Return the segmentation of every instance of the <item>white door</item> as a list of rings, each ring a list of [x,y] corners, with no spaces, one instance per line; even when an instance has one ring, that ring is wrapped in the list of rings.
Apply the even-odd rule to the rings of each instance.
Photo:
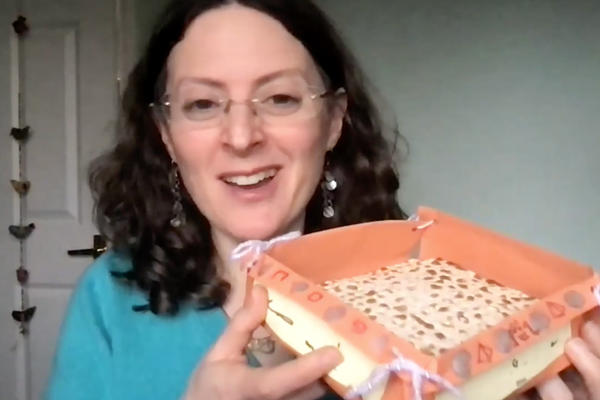
[[[92,223],[92,201],[87,184],[86,169],[90,160],[105,150],[112,141],[118,97],[116,78],[117,61],[115,0],[2,0],[0,4],[0,132],[0,209],[0,252],[0,399],[38,399],[46,383],[58,331],[72,287],[91,259],[67,257],[67,249],[90,248],[96,231]],[[26,142],[24,155],[27,177],[31,183],[24,213],[26,223],[34,222],[37,227],[25,243],[25,265],[31,274],[26,292],[29,305],[37,307],[26,339],[19,334],[17,324],[11,319],[10,310],[20,309],[20,292],[14,271],[19,265],[19,242],[9,235],[6,226],[18,222],[18,200],[10,186],[9,179],[18,177],[17,148],[9,135],[10,127],[18,124],[17,103],[20,80],[25,124],[31,126],[31,138]],[[26,17],[30,29],[20,44],[10,24],[20,14]]]

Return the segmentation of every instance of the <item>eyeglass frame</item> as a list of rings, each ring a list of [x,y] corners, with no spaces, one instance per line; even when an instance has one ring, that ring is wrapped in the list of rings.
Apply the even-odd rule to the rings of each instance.
[[[240,105],[244,104],[248,106],[255,116],[259,116],[256,105],[263,101],[263,99],[255,98],[239,101],[229,98],[227,99],[218,100],[219,107],[226,104],[223,110],[223,115],[227,115],[230,111],[231,107],[236,104]],[[345,88],[341,87],[336,90],[326,89],[320,93],[311,94],[308,98],[312,101],[330,96],[336,96],[343,95],[347,93]],[[164,101],[152,102],[148,104],[148,107],[159,112],[156,108],[159,106],[171,108],[171,103],[168,99]],[[161,112],[159,117],[164,117],[164,113]],[[166,93],[163,97],[169,97]],[[168,118],[164,118],[164,120],[168,120]]]

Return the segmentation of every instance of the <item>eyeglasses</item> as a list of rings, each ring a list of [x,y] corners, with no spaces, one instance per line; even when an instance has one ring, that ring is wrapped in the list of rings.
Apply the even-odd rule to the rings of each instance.
[[[276,126],[297,124],[315,117],[321,112],[323,105],[322,100],[329,96],[339,96],[345,93],[345,89],[340,89],[335,92],[327,90],[319,90],[315,88],[298,86],[278,87],[268,87],[257,92],[256,97],[243,101],[234,101],[213,88],[198,86],[187,90],[175,97],[164,96],[162,100],[150,104],[157,118],[161,121],[176,125],[184,124],[192,129],[203,130],[210,129],[222,126],[226,116],[234,105],[246,105],[263,123]]]

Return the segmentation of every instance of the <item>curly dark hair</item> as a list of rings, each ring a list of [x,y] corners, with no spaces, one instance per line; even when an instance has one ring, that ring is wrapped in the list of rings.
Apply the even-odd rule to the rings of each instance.
[[[181,40],[187,28],[194,19],[205,11],[234,2],[260,11],[276,19],[304,45],[332,88],[346,88],[348,105],[340,139],[327,158],[332,172],[339,184],[335,194],[336,215],[329,219],[322,217],[322,194],[317,189],[306,208],[305,233],[341,226],[375,220],[407,218],[395,199],[400,182],[394,164],[394,147],[388,143],[381,118],[366,88],[364,77],[354,58],[325,14],[310,0],[173,0],[161,15],[144,53],[130,75],[123,99],[116,144],[114,148],[94,161],[90,168],[89,181],[95,202],[95,217],[99,230],[111,243],[115,251],[124,253],[132,260],[132,270],[118,275],[148,293],[149,304],[141,307],[158,314],[175,314],[183,302],[189,302],[196,307],[209,308],[224,305],[231,286],[224,280],[213,259],[214,253],[209,221],[201,214],[186,190],[182,187],[182,201],[187,223],[177,228],[171,227],[173,196],[168,179],[171,161],[149,106],[160,94],[160,88],[164,85],[166,61],[174,45]]]

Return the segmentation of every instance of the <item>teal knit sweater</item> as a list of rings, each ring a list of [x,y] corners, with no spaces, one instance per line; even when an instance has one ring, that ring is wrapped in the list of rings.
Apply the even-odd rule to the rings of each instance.
[[[220,308],[202,311],[184,305],[174,317],[158,316],[150,312],[134,312],[131,307],[147,304],[147,300],[142,292],[132,286],[122,283],[111,275],[111,271],[123,272],[131,269],[129,258],[110,252],[100,258],[85,272],[71,298],[57,346],[53,367],[44,398],[50,400],[88,399],[93,400],[119,400],[180,399],[184,393],[189,379],[198,364],[227,326],[227,317]]]

